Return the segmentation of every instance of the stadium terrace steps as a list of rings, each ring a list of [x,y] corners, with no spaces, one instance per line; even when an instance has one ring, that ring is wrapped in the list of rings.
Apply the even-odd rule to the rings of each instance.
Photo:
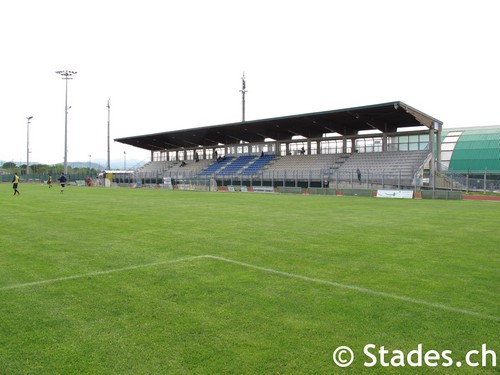
[[[275,155],[264,155],[257,158],[250,162],[247,166],[242,169],[241,174],[244,175],[253,175],[258,173],[265,168],[275,159]]]
[[[241,170],[243,168],[249,163],[257,157],[254,155],[241,155],[228,163],[225,167],[220,170],[218,174],[221,175],[234,175],[238,174]]]
[[[167,173],[171,175],[173,174],[177,175],[182,174],[191,176],[196,174],[204,169],[210,165],[212,161],[210,160],[200,160],[197,162],[193,160],[186,160],[182,166],[182,162],[174,162],[172,167],[168,169]]]
[[[276,157],[273,155],[266,155],[262,156],[252,155],[242,155],[238,157],[229,156],[223,161],[214,163],[202,171],[199,175],[200,177],[207,176],[218,175],[222,176],[253,175],[259,172],[269,164]]]
[[[163,172],[168,169],[172,168],[173,164],[172,162],[156,161],[151,161],[143,166],[139,169],[136,171],[139,173],[156,173]]]
[[[214,163],[210,165],[199,173],[199,176],[203,177],[204,176],[210,176],[215,174],[220,171],[228,165],[228,164],[235,158],[231,156],[227,156],[223,160],[212,162]]]
[[[391,173],[398,174],[406,178],[413,178],[413,176],[420,166],[423,164],[429,153],[428,149],[423,151],[404,151],[377,153],[358,153],[352,154],[338,170],[339,173],[351,173],[359,169],[361,173],[366,175],[368,173],[371,175]]]
[[[356,169],[361,170],[363,182],[368,178],[372,182],[376,182],[377,178],[387,181],[391,179],[408,182],[412,180],[416,172],[428,156],[429,151],[419,151],[341,154],[313,155],[299,155],[275,156],[274,154],[254,155],[227,156],[222,160],[217,161],[204,159],[197,162],[193,160],[185,161],[185,165],[181,167],[181,162],[163,161],[150,162],[138,171],[142,174],[162,174],[165,176],[188,177],[239,176],[249,177],[258,175],[262,179],[276,179],[291,178],[302,179],[347,180],[356,179]]]
[[[199,160],[199,162],[195,162],[194,160],[189,160],[182,166],[182,161],[154,161],[149,163],[145,165],[141,168],[136,171],[136,176],[145,177],[149,177],[153,175],[157,175],[170,176],[174,175],[178,177],[185,176],[193,176],[205,168],[209,166],[212,162],[211,160]]]
[[[263,173],[263,178],[280,178],[296,176],[300,178],[323,178],[323,174],[329,174],[331,170],[337,168],[342,165],[348,156],[344,154],[329,154],[327,155],[300,155],[284,156],[277,158],[275,162],[270,165]]]

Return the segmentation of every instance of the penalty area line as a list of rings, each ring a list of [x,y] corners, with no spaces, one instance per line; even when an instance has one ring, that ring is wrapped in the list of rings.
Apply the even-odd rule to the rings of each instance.
[[[129,266],[115,269],[111,269],[102,271],[96,271],[84,274],[67,276],[58,278],[42,280],[38,281],[18,284],[8,286],[0,287],[0,291],[4,291],[14,289],[23,288],[66,281],[110,274],[114,273],[127,271],[139,269],[144,268],[183,262],[206,257],[205,254],[201,256],[194,256],[181,258],[172,260],[162,261],[144,264]]]
[[[322,284],[363,293],[392,299],[443,310],[450,312],[471,316],[488,320],[500,322],[500,317],[480,313],[465,309],[457,308],[438,303],[430,302],[405,296],[398,295],[357,286],[353,285],[340,283],[322,279],[305,276],[263,267],[230,259],[222,257],[210,255],[206,255],[199,258],[208,258],[233,264],[252,269],[271,274],[273,274],[320,284]]]
[[[500,322],[500,317],[480,313],[465,309],[457,308],[446,305],[394,294],[367,288],[301,275],[259,266],[218,256],[210,255],[199,255],[163,261],[130,266],[108,270],[91,272],[83,274],[43,280],[0,287],[0,291],[4,291],[37,286],[67,281],[72,280],[98,276],[144,268],[152,267],[190,261],[198,259],[210,259],[233,264],[243,267],[256,270],[267,273],[305,281],[315,283],[332,286],[338,288],[350,290],[358,292],[392,299],[443,310],[493,321]]]

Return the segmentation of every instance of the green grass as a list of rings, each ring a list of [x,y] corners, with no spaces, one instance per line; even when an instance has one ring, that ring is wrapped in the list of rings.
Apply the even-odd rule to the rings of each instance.
[[[21,196],[12,197],[11,184],[0,184],[1,227],[0,232],[0,374],[225,374],[440,373],[499,373],[498,368],[466,367],[363,367],[363,362],[371,359],[362,353],[366,343],[409,352],[422,343],[424,350],[453,350],[453,360],[462,360],[467,351],[486,345],[500,356],[500,203],[476,201],[387,200],[374,198],[231,193],[211,193],[132,189],[69,188],[61,195],[57,187],[20,184]],[[333,364],[332,353],[340,345],[351,346],[356,356],[353,366],[343,370]]]

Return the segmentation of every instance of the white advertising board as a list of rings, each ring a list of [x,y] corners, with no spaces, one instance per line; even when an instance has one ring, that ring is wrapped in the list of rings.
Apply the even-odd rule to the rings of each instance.
[[[377,190],[377,197],[382,198],[399,198],[412,199],[413,197],[413,191],[409,190]]]

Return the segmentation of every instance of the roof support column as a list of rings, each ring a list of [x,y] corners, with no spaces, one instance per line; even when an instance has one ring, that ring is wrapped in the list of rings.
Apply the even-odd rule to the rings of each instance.
[[[387,134],[384,132],[382,135],[382,152],[387,152]]]
[[[435,142],[434,138],[435,136],[433,127],[431,127],[429,131],[429,150],[431,154],[430,165],[430,179],[429,184],[434,190],[435,184],[435,147],[434,142]]]
[[[440,124],[435,123],[436,125],[437,130],[436,133],[436,148],[437,166],[437,170],[440,171],[441,171],[441,126],[438,125]]]

